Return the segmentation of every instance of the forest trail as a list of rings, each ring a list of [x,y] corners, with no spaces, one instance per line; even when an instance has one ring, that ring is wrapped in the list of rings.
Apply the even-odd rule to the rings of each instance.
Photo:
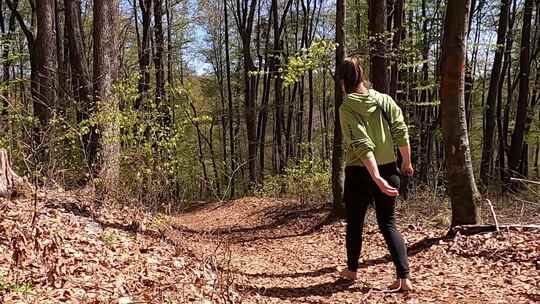
[[[540,239],[537,232],[511,231],[457,238],[453,241],[444,240],[445,228],[421,223],[425,217],[412,203],[400,207],[401,228],[408,241],[411,269],[418,290],[410,294],[385,294],[380,291],[392,280],[394,271],[382,239],[374,224],[371,211],[366,229],[360,280],[352,285],[336,278],[336,267],[345,265],[343,221],[324,223],[329,211],[322,205],[302,204],[292,200],[245,198],[226,203],[206,205],[174,216],[147,213],[132,207],[106,206],[94,203],[77,193],[48,193],[40,196],[37,206],[38,216],[36,228],[32,230],[33,201],[29,199],[0,202],[0,303],[161,303],[423,303],[538,303],[540,299],[538,276],[540,265]]]
[[[365,237],[359,281],[352,284],[337,278],[335,268],[345,265],[344,235],[345,227],[343,221],[321,226],[328,214],[324,207],[272,199],[246,198],[225,205],[209,207],[177,217],[172,225],[190,244],[190,248],[200,256],[213,256],[230,274],[230,278],[247,303],[537,303],[540,299],[540,285],[537,279],[540,268],[540,239],[534,233],[510,231],[497,235],[487,234],[449,241],[442,238],[446,230],[404,224],[410,219],[402,219],[402,230],[408,242],[412,275],[417,291],[411,294],[386,294],[381,291],[394,279],[394,268],[388,257],[384,242],[374,222],[374,214],[370,211],[369,224],[365,230]]]

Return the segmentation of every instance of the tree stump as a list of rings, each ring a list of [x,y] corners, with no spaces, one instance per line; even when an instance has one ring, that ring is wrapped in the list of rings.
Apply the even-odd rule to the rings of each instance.
[[[27,181],[21,177],[16,174],[12,169],[7,150],[5,149],[0,149],[0,197],[10,198],[14,196],[25,194],[29,189],[31,192],[31,188]]]

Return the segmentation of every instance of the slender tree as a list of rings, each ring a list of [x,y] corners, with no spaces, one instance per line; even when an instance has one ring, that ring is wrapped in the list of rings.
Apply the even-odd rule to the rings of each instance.
[[[496,120],[496,105],[498,97],[499,89],[501,85],[502,63],[505,49],[506,35],[510,10],[510,0],[501,0],[501,3],[497,36],[497,46],[490,78],[490,81],[487,98],[485,106],[485,123],[483,140],[484,140],[483,148],[482,152],[481,169],[480,173],[482,181],[489,181],[489,175],[492,170]]]
[[[154,63],[155,67],[156,89],[155,95],[156,99],[156,103],[158,106],[162,106],[162,101],[165,96],[165,79],[164,56],[165,44],[164,39],[163,24],[162,20],[163,16],[163,0],[155,0],[154,7],[154,28],[155,42]],[[168,117],[166,120],[168,121]]]
[[[230,157],[230,188],[231,186],[230,193],[231,199],[235,194],[235,184],[236,158],[235,149],[234,132],[233,123],[234,119],[233,104],[232,96],[231,75],[230,51],[229,26],[229,15],[228,11],[227,0],[223,0],[224,20],[225,57],[226,65],[227,98],[228,103],[229,133]]]
[[[234,17],[237,25],[238,31],[242,45],[241,49],[242,57],[243,78],[244,86],[245,121],[246,127],[248,146],[247,162],[250,183],[255,184],[257,180],[256,167],[257,150],[256,117],[256,98],[257,88],[256,77],[252,77],[252,73],[256,71],[251,48],[254,19],[257,6],[258,0],[250,0],[241,2],[238,1],[234,11]]]
[[[529,94],[530,58],[530,48],[531,26],[532,14],[534,2],[533,0],[525,0],[521,38],[520,59],[519,88],[519,92],[518,103],[516,113],[516,121],[512,135],[512,139],[509,157],[509,168],[513,176],[519,173],[519,167],[522,160],[524,145],[524,139],[528,112]]]
[[[140,72],[139,87],[139,92],[140,96],[136,103],[135,108],[140,109],[142,105],[143,99],[147,97],[150,84],[150,68],[151,46],[150,42],[151,38],[151,28],[150,30],[152,15],[152,0],[138,0],[142,17],[142,37],[140,37],[139,29],[138,27],[137,0],[134,0],[134,5],[135,25],[136,27],[139,57],[139,68]]]
[[[343,139],[339,122],[340,120],[339,109],[343,101],[345,94],[343,90],[343,87],[339,78],[341,65],[343,64],[346,52],[345,45],[346,38],[345,34],[346,0],[336,0],[336,41],[337,45],[336,52],[336,68],[335,87],[334,136],[332,160],[332,179],[333,201],[333,210],[336,215],[342,215],[344,211],[343,200],[344,185],[343,150]]]
[[[81,19],[80,0],[65,0],[64,4],[65,8],[65,21],[68,26],[66,27],[67,31],[68,44],[73,88],[75,100],[77,101],[77,121],[81,122],[90,118],[95,109],[95,105],[92,96],[92,86],[90,80],[90,74],[85,53],[84,44],[84,33],[80,21]],[[84,135],[83,141],[84,147],[89,164],[93,165],[96,159],[98,142],[97,141],[97,135],[95,127],[91,127],[90,131]]]

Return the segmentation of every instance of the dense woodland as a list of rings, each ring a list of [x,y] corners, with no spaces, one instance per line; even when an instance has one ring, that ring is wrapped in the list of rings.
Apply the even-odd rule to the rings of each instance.
[[[540,303],[539,197],[540,159],[540,0],[9,0],[0,0],[0,303],[374,303]],[[415,289],[405,294],[382,288],[396,275],[384,239],[371,215],[366,219],[358,281],[339,279],[339,267],[346,264],[346,224],[343,220],[344,154],[338,109],[346,97],[338,77],[341,64],[347,56],[361,56],[372,87],[393,97],[403,111],[409,130],[416,176],[403,180],[398,203],[390,206],[405,240]]]
[[[444,126],[467,124],[459,146],[469,145],[476,182],[481,192],[519,191],[519,187],[510,183],[510,177],[533,178],[539,175],[540,132],[537,104],[539,99],[540,5],[533,0],[470,1],[470,13],[445,15],[448,2],[439,0],[389,0],[385,1],[269,0],[220,1],[168,0],[1,0],[0,4],[1,56],[2,75],[1,146],[9,150],[17,171],[41,186],[81,187],[89,184],[107,192],[165,205],[182,201],[227,199],[253,193],[270,196],[292,195],[316,201],[330,201],[332,184],[336,205],[340,203],[342,148],[336,110],[344,96],[336,80],[336,64],[346,55],[362,55],[373,87],[394,97],[404,111],[409,126],[417,176],[403,192],[431,191],[444,194],[448,190],[446,158],[445,139]],[[446,66],[443,33],[454,30],[450,25],[461,23],[451,18],[461,18],[466,27],[465,92],[463,105],[454,102],[456,110],[444,116],[443,83],[457,79]],[[474,184],[474,175],[465,179]],[[470,164],[466,156],[461,164]],[[464,106],[464,122],[460,116]]]

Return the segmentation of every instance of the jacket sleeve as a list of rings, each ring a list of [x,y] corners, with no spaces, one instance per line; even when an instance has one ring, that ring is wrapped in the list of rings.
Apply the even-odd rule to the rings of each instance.
[[[384,98],[385,104],[384,106],[386,111],[390,116],[391,123],[390,130],[395,143],[400,147],[409,145],[409,137],[408,128],[405,122],[402,110],[393,99],[389,95],[385,95],[386,98]]]
[[[356,118],[354,114],[345,106],[341,106],[339,110],[340,112],[340,123],[346,152],[353,157],[350,159],[356,160],[360,159],[362,161],[375,158],[373,153],[375,146],[371,139],[368,135],[364,126],[361,120]]]

